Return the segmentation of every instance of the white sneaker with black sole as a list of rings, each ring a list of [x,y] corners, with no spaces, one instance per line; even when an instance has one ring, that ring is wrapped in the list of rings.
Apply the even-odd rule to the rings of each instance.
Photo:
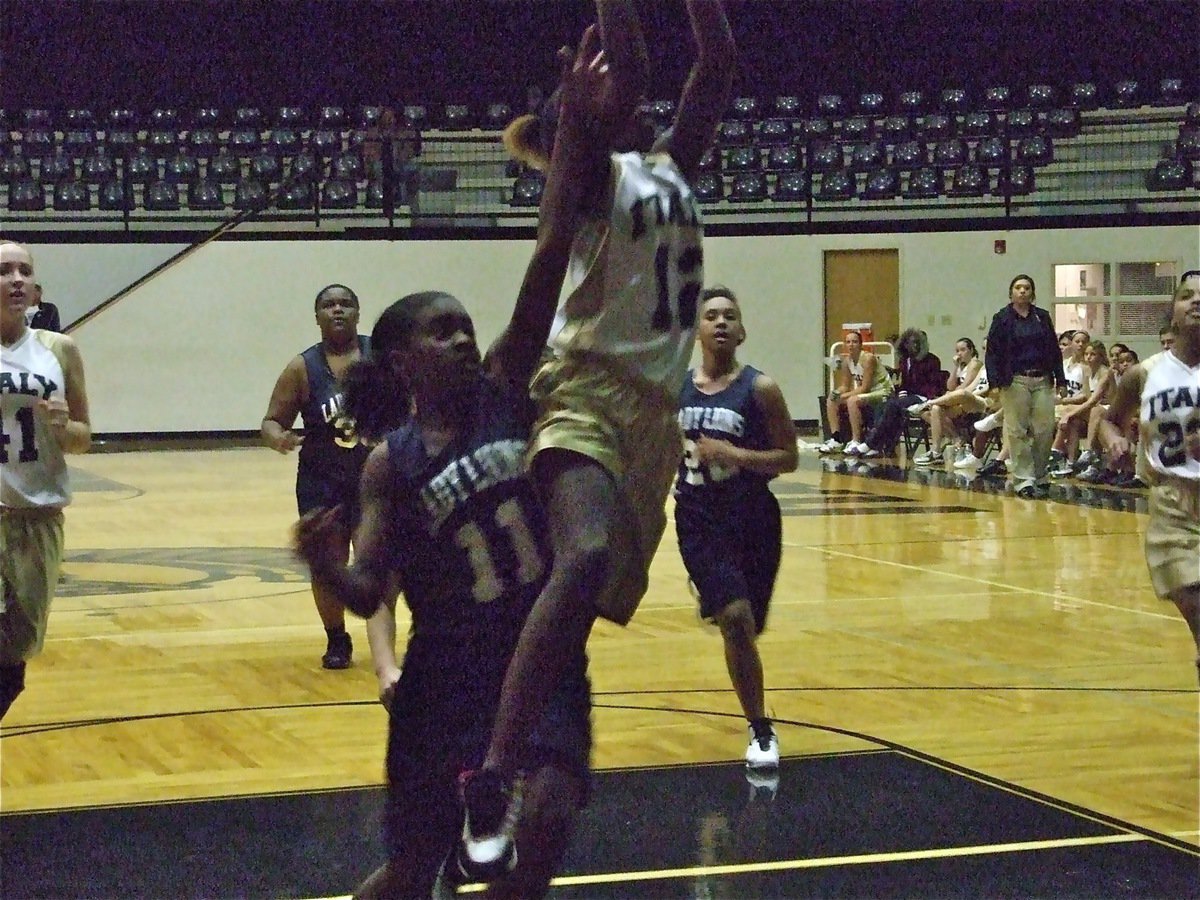
[[[760,770],[778,769],[780,759],[778,739],[772,725],[768,722],[764,725],[756,726],[752,724],[748,725],[750,739],[745,756],[747,769]]]

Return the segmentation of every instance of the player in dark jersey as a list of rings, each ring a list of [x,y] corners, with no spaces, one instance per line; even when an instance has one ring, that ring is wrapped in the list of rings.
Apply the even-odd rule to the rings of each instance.
[[[291,359],[277,380],[260,431],[265,444],[283,455],[300,447],[295,491],[300,516],[316,508],[342,506],[347,517],[346,538],[339,547],[344,558],[349,558],[349,535],[357,517],[357,480],[369,448],[359,440],[353,420],[345,414],[340,378],[353,363],[363,357],[369,348],[368,338],[358,335],[359,301],[353,290],[343,285],[333,284],[322,289],[315,298],[315,316],[322,340]],[[344,609],[339,599],[314,582],[312,587],[315,603],[327,635],[327,647],[321,663],[327,669],[348,669],[352,660],[352,641],[345,628]],[[291,429],[299,414],[303,425],[303,438]]]
[[[682,560],[699,596],[701,616],[720,627],[730,679],[749,723],[750,741],[744,758],[751,773],[779,768],[778,739],[765,710],[762,661],[755,640],[763,630],[781,558],[781,517],[779,505],[767,484],[772,477],[797,469],[798,458],[794,424],[779,386],[761,371],[737,361],[736,350],[746,336],[737,297],[726,287],[712,287],[701,294],[697,336],[702,352],[702,364],[690,372],[680,394],[679,422],[685,437],[685,453],[675,485],[675,523]]]
[[[524,459],[535,412],[527,386],[544,346],[566,270],[579,200],[577,168],[602,99],[605,68],[594,34],[589,31],[568,77],[554,154],[544,190],[537,243],[509,325],[481,361],[470,316],[457,299],[434,290],[406,296],[384,311],[373,330],[371,355],[347,374],[347,407],[364,433],[372,437],[392,428],[370,454],[361,475],[361,521],[355,533],[355,560],[349,567],[330,541],[342,527],[335,510],[315,510],[297,524],[296,545],[314,577],[358,615],[370,616],[401,590],[413,617],[402,671],[391,700],[387,766],[389,797],[385,825],[391,859],[359,888],[356,897],[429,897],[444,861],[451,860],[463,825],[458,775],[482,762],[508,662],[521,629],[550,569],[550,544],[544,516]],[[520,858],[508,874],[489,887],[489,897],[542,897],[567,845],[577,812],[587,795],[591,734],[585,652],[573,654],[537,727],[521,748],[521,766],[525,773]]]

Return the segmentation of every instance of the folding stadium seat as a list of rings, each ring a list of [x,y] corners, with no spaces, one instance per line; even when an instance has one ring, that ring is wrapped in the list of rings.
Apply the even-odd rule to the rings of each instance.
[[[892,165],[899,171],[909,170],[919,168],[927,165],[929,161],[928,147],[924,142],[915,140],[908,140],[897,144],[893,150]]]
[[[1005,165],[1010,161],[1010,150],[1008,141],[1005,137],[993,136],[982,140],[977,144],[975,152],[975,160],[980,165],[988,167],[995,167]]]
[[[164,161],[163,168],[163,176],[164,180],[175,183],[184,184],[191,183],[199,178],[200,170],[197,158],[189,153],[180,150],[175,155]]]
[[[812,170],[818,172],[828,172],[842,169],[845,164],[843,147],[836,142],[828,141],[814,143],[809,156],[809,165]]]
[[[98,145],[84,158],[81,169],[82,177],[90,183],[99,183],[116,175],[116,161],[104,145]]]
[[[925,112],[927,105],[927,100],[924,92],[919,90],[903,91],[897,97],[897,108],[900,113],[912,117]]]
[[[322,175],[322,167],[314,153],[308,149],[302,150],[293,157],[288,172],[288,180],[319,180]]]
[[[361,154],[356,151],[350,150],[339,154],[332,160],[331,173],[332,178],[354,181],[359,181],[365,178],[365,168]]]
[[[220,109],[215,107],[201,107],[194,111],[191,118],[191,130],[211,130],[215,132],[221,130],[224,123]]]
[[[31,108],[23,110],[23,122],[24,128],[50,131],[54,131],[54,124],[53,119],[49,110],[42,108]]]
[[[179,184],[160,180],[148,184],[143,192],[142,205],[147,211],[164,212],[171,212],[180,210]]]
[[[997,181],[993,194],[999,196],[1023,196],[1031,194],[1034,189],[1034,170],[1032,166],[1024,165],[1014,165],[1009,168],[1001,169]]]
[[[983,109],[995,112],[1005,112],[1011,107],[1011,91],[1008,86],[996,85],[985,89],[983,95]]]
[[[701,158],[697,167],[699,172],[720,172],[722,167],[722,152],[715,147],[710,147]]]
[[[361,106],[358,111],[358,116],[357,127],[364,129],[368,129],[377,127],[382,118],[384,107],[381,105],[374,104]]]
[[[850,170],[854,172],[865,172],[883,167],[887,161],[885,149],[883,143],[879,141],[869,141],[852,146],[849,163]]]
[[[921,120],[918,129],[920,136],[927,140],[934,141],[943,140],[955,136],[957,129],[957,122],[954,117],[945,113],[938,112],[925,115]]]
[[[948,195],[952,197],[974,198],[983,196],[987,189],[989,180],[986,170],[978,165],[967,164],[959,167],[954,171]]]
[[[87,184],[77,179],[65,179],[58,182],[53,188],[53,208],[57,211],[68,211],[85,212],[91,210],[91,201],[90,190]]]
[[[97,135],[95,129],[73,129],[64,132],[61,147],[73,156],[82,158],[97,142]]]
[[[18,152],[12,152],[0,158],[0,182],[9,184],[29,178],[31,174],[31,168],[28,158]]]
[[[475,117],[468,104],[454,103],[444,106],[441,125],[447,130],[456,131],[470,130],[475,126]]]
[[[874,91],[867,91],[860,94],[857,100],[856,109],[861,115],[869,117],[877,117],[882,115],[884,110],[884,94]]]
[[[1095,82],[1075,82],[1070,88],[1068,105],[1080,110],[1096,110],[1099,105],[1099,93]]]
[[[816,106],[818,115],[822,117],[835,118],[842,116],[845,111],[845,104],[844,99],[841,95],[832,93],[818,95]]]
[[[231,129],[226,145],[232,153],[244,158],[249,158],[258,152],[261,147],[261,138],[260,133],[257,129],[241,127]]]
[[[831,120],[827,118],[819,117],[805,120],[801,127],[801,132],[805,141],[811,142],[812,141],[829,139],[833,134],[833,124]]]
[[[302,106],[282,106],[275,113],[273,125],[277,128],[289,128],[300,131],[310,127],[306,112]]]
[[[234,209],[243,210],[259,209],[266,206],[268,199],[268,195],[265,185],[261,182],[252,178],[244,178],[235,185],[233,204]]]
[[[1180,130],[1175,149],[1175,158],[1194,162],[1200,160],[1200,127],[1184,125]]]
[[[510,205],[520,207],[534,207],[539,206],[544,185],[544,181],[541,175],[537,173],[531,172],[520,177],[514,185]],[[696,179],[697,186],[707,176],[703,174]]]
[[[187,208],[194,210],[215,211],[224,210],[226,206],[223,191],[220,184],[210,179],[200,179],[191,182],[188,186],[187,195]]]
[[[779,172],[786,171],[794,171],[800,168],[801,162],[801,154],[800,149],[793,145],[772,147],[768,150],[766,162],[766,170]]]
[[[960,129],[960,134],[969,138],[979,138],[996,134],[998,130],[998,121],[996,115],[990,110],[977,110],[969,112],[963,117]]]
[[[1057,98],[1056,91],[1052,85],[1041,83],[1036,83],[1028,86],[1026,93],[1027,107],[1034,109],[1048,109],[1054,106]]]
[[[281,180],[283,173],[281,158],[269,150],[261,150],[250,158],[248,166],[249,178],[264,184],[271,184]]]
[[[1016,161],[1025,165],[1040,166],[1053,161],[1053,146],[1050,138],[1044,135],[1031,135],[1018,141],[1015,152]]]
[[[657,124],[668,125],[673,121],[676,109],[676,104],[674,100],[666,99],[657,99],[649,102],[648,107],[648,111]]]
[[[200,157],[209,157],[216,152],[220,144],[218,132],[214,127],[206,126],[192,129],[188,134],[187,145],[192,153]]]
[[[364,197],[364,207],[368,209],[382,209],[384,206],[384,188],[381,182],[377,180],[368,181]],[[357,188],[355,185],[355,196],[357,199]]]
[[[910,173],[907,186],[903,193],[904,199],[928,199],[940,197],[943,191],[944,181],[941,170],[927,167],[918,169]]]
[[[275,204],[277,209],[286,211],[307,210],[313,209],[316,196],[312,182],[302,181],[286,185],[278,195]]]
[[[905,115],[892,115],[883,119],[880,128],[880,135],[888,143],[897,143],[911,138],[913,131],[912,119]]]
[[[745,144],[751,142],[753,138],[753,130],[751,124],[744,120],[725,120],[718,125],[717,140],[718,144],[725,147]]]
[[[53,155],[42,159],[39,164],[38,173],[39,180],[44,184],[54,184],[65,179],[72,179],[76,177],[75,159],[60,150]]]
[[[37,158],[51,154],[55,146],[55,136],[52,130],[28,126],[22,132],[22,142],[26,155],[32,158]]]
[[[131,153],[138,142],[138,136],[137,131],[131,129],[117,128],[110,128],[104,131],[103,142],[114,155],[127,156]]]
[[[818,201],[837,202],[853,199],[856,193],[856,181],[855,176],[844,170],[825,172],[822,176],[819,186],[814,196]]]
[[[841,124],[841,137],[844,142],[850,143],[871,140],[874,135],[874,124],[872,120],[862,116],[855,116],[844,120]]]
[[[1135,108],[1141,106],[1140,86],[1138,81],[1131,79],[1126,79],[1117,82],[1114,86],[1111,104],[1112,108]]]
[[[1200,124],[1200,101],[1193,101],[1187,105],[1185,112],[1185,121],[1190,124]]]
[[[403,106],[402,114],[403,120],[407,126],[420,130],[429,127],[429,115],[426,107],[418,104],[412,104]]]
[[[766,175],[760,172],[742,172],[734,176],[730,189],[729,200],[739,202],[748,202],[765,200],[768,194],[768,185]]]
[[[798,202],[808,199],[811,193],[811,175],[806,171],[782,172],[777,178],[772,197],[776,202]]]
[[[933,164],[945,168],[953,168],[965,164],[967,160],[967,147],[965,141],[959,138],[952,138],[939,141],[935,146],[933,152]]]
[[[118,179],[111,179],[101,184],[98,191],[98,208],[103,211],[131,211],[134,207],[134,198],[131,190],[126,188]]]
[[[137,184],[144,184],[159,178],[159,166],[156,156],[146,147],[142,146],[136,148],[126,163],[126,172],[130,181]]]
[[[1033,110],[1026,108],[1012,110],[1008,115],[1005,124],[1004,133],[1013,138],[1019,138],[1035,134],[1038,130],[1038,116]]]
[[[1191,162],[1187,160],[1171,159],[1158,160],[1153,169],[1147,174],[1146,183],[1146,189],[1153,192],[1174,191],[1181,191],[1192,187],[1192,178],[1193,168]]]
[[[339,131],[349,127],[349,122],[345,109],[340,106],[323,106],[318,111],[316,127],[321,130]]]
[[[792,123],[783,119],[770,119],[763,122],[760,126],[757,133],[757,141],[762,146],[769,146],[790,144],[794,137]]]
[[[312,132],[309,141],[309,147],[319,158],[330,159],[342,150],[343,144],[340,132],[331,129],[323,128]]]
[[[46,207],[46,201],[45,190],[39,181],[24,176],[10,184],[8,200],[8,210],[16,212],[37,212],[44,211]]]
[[[1064,107],[1051,110],[1045,114],[1044,124],[1045,132],[1052,137],[1061,138],[1068,138],[1077,136],[1081,129],[1081,119],[1079,111],[1075,108]]]
[[[1152,103],[1156,106],[1183,106],[1186,102],[1185,90],[1183,79],[1176,77],[1168,77],[1160,80],[1158,97]]]
[[[899,189],[899,177],[896,171],[891,169],[879,169],[868,173],[864,187],[862,197],[866,200],[891,200],[897,197]]]
[[[781,95],[774,98],[771,111],[772,116],[792,120],[800,118],[802,114],[802,105],[799,97],[792,95]]]
[[[760,111],[757,98],[750,96],[742,96],[733,99],[730,106],[730,114],[732,118],[749,121],[758,120]]]
[[[131,107],[116,107],[109,110],[103,120],[105,131],[137,131],[139,126],[139,119],[136,112]]]
[[[284,126],[273,129],[268,135],[266,145],[272,152],[282,156],[290,156],[296,153],[301,147],[301,138],[299,130],[290,127]]]
[[[706,172],[700,174],[695,180],[692,186],[695,197],[702,203],[716,203],[724,197],[724,181],[720,175],[712,172]]]
[[[742,146],[729,149],[724,170],[732,172],[738,172],[759,171],[762,167],[760,150],[751,146]]]
[[[501,131],[515,118],[514,110],[509,104],[502,102],[492,102],[486,108],[483,119],[483,126],[486,130]]]
[[[323,209],[354,209],[358,204],[358,190],[355,182],[337,179],[330,179],[323,184],[321,192],[321,204]],[[382,207],[382,192],[380,198],[380,207]],[[308,205],[312,205],[311,198]]]
[[[180,126],[180,116],[177,108],[161,107],[152,110],[147,120],[147,131],[177,131]]]
[[[266,128],[266,118],[261,109],[255,106],[235,108],[233,116],[233,128],[260,131]]]
[[[939,108],[944,112],[950,114],[958,114],[965,113],[969,108],[969,99],[967,90],[963,87],[951,87],[942,89],[939,100]]]

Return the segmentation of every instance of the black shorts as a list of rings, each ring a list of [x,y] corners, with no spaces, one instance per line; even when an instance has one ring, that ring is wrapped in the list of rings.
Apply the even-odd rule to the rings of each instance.
[[[392,854],[439,864],[461,833],[463,813],[458,788],[459,774],[481,765],[489,743],[504,666],[478,666],[479,660],[456,660],[453,652],[439,656],[429,647],[409,647],[390,712],[387,758],[388,800],[384,820],[385,841]],[[571,668],[554,695],[521,761],[522,770],[531,771],[552,764],[580,777],[588,785],[592,742],[590,686],[586,674],[586,658]]]
[[[700,614],[708,621],[737,599],[748,599],[753,610],[757,634],[763,631],[781,559],[781,515],[778,501],[769,489],[749,490],[719,502],[677,502],[675,510],[676,533],[683,563],[700,596]]]
[[[345,524],[352,531],[357,526],[360,515],[358,483],[357,477],[347,475],[336,477],[310,475],[302,471],[298,473],[295,488],[298,512],[302,516],[314,509],[335,507],[339,505],[343,507]]]

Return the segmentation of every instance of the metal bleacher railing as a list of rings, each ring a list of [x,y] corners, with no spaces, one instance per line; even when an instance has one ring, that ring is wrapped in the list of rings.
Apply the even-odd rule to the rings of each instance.
[[[850,99],[823,94],[810,110],[793,97],[735,99],[694,184],[710,222],[803,222],[815,228],[839,223],[930,219],[1063,217],[1131,213],[1196,213],[1200,208],[1200,101],[1186,96],[1177,80],[1167,79],[1148,97],[1132,82],[1120,82],[1102,97],[1094,85],[1031,85],[1018,96],[999,86],[977,94],[951,88],[932,96],[910,90],[887,101],[876,92]],[[252,228],[341,230],[432,225],[447,227],[531,225],[541,191],[540,178],[509,162],[499,136],[513,112],[506,104],[492,104],[479,114],[453,103],[433,113],[420,105],[398,106],[403,128],[419,136],[419,153],[403,167],[372,165],[366,146],[377,134],[382,107],[301,109],[155,110],[146,117],[129,110],[0,110],[0,213],[10,225],[38,229],[210,230],[230,221]],[[645,110],[664,126],[674,113],[670,101],[654,101]]]

